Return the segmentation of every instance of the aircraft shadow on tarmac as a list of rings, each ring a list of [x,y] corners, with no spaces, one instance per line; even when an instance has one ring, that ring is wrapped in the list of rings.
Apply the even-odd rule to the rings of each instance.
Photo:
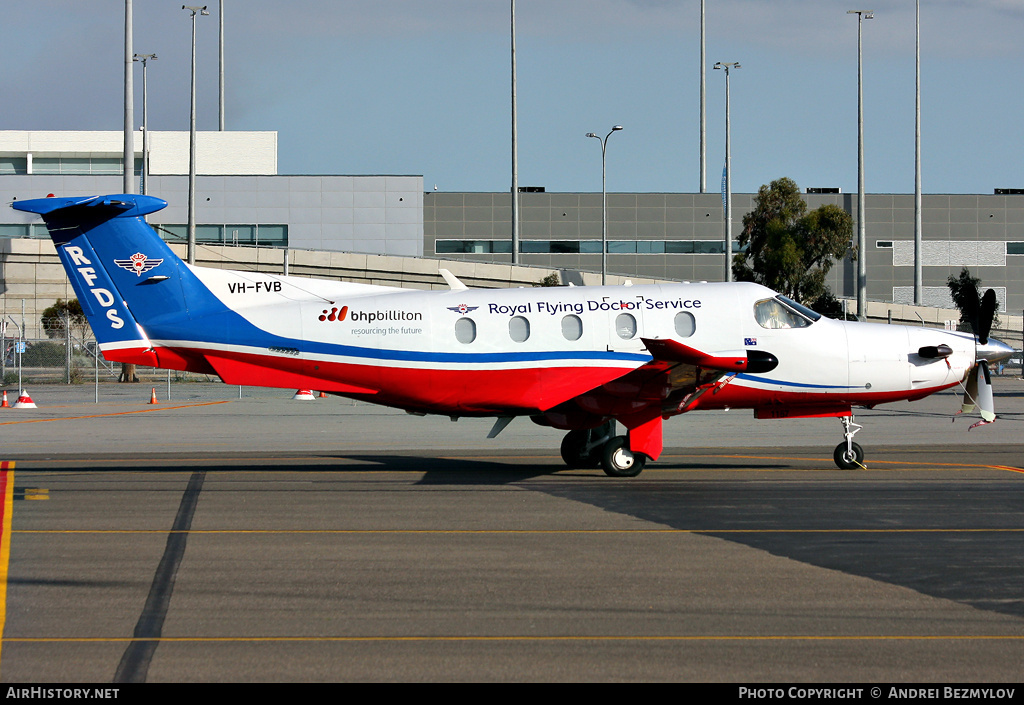
[[[813,565],[909,588],[924,594],[1014,616],[1024,617],[1024,490],[1018,478],[980,482],[894,482],[863,477],[838,483],[820,479],[775,481],[745,473],[724,479],[648,474],[625,481],[604,477],[600,470],[567,473],[559,461],[539,456],[534,463],[517,465],[491,458],[448,458],[394,454],[349,454],[320,457],[321,462],[254,462],[225,466],[216,459],[185,465],[149,465],[140,460],[138,467],[110,466],[111,471],[153,473],[198,473],[234,470],[253,472],[423,472],[416,485],[499,485],[528,482],[530,489],[676,529],[698,532]],[[658,468],[693,470],[785,470],[796,466],[773,459],[745,459],[739,466],[724,458],[695,461],[658,463]],[[550,482],[561,474],[565,481]]]
[[[818,481],[776,483],[738,479],[665,482],[658,480],[630,487],[618,483],[613,491],[603,492],[589,484],[587,492],[575,491],[564,484],[536,489],[682,530],[695,531],[809,564],[906,587],[924,594],[1019,617],[1024,616],[1024,539],[1020,482],[999,482],[976,486],[862,482],[837,484]]]

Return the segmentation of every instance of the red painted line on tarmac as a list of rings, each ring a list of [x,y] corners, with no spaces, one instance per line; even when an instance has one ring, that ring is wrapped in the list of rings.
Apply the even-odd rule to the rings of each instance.
[[[13,505],[14,471],[15,461],[0,461],[0,496],[2,500],[0,511],[0,645],[2,645],[3,636],[6,618],[6,593],[10,550],[11,520]]]

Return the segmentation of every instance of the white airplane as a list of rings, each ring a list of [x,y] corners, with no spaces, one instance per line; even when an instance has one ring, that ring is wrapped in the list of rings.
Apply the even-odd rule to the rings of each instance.
[[[836,417],[842,421],[844,440],[835,447],[834,458],[840,469],[864,466],[852,408],[920,398],[967,381],[964,412],[980,406],[983,424],[995,419],[987,362],[1009,358],[1013,348],[987,337],[996,300],[989,291],[978,314],[977,335],[924,328],[830,320],[767,288],[751,283],[718,283],[470,290],[446,271],[447,291],[425,291],[186,266],[142,218],[167,206],[152,196],[118,195],[14,201],[13,208],[42,216],[106,360],[217,375],[228,384],[317,390],[403,409],[413,414],[497,417],[489,437],[496,436],[514,417],[527,416],[539,424],[566,430],[560,453],[569,467],[598,466],[613,477],[635,476],[662,453],[662,423],[670,417],[702,409],[752,409],[756,418]],[[628,431],[615,436],[616,421]]]

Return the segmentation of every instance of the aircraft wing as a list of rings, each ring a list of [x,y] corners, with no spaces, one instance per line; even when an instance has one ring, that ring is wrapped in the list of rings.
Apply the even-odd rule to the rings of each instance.
[[[777,367],[778,360],[768,352],[751,350],[737,350],[706,352],[671,339],[642,338],[653,359],[645,364],[617,378],[574,398],[571,402],[588,413],[601,417],[613,416],[625,421],[627,417],[643,418],[673,415],[687,411],[700,396],[719,387],[740,372],[762,373]]]

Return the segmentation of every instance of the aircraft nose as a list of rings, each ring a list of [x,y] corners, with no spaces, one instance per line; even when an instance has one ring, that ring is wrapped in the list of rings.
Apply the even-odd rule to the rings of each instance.
[[[976,355],[978,360],[984,360],[988,362],[999,362],[1007,360],[1015,353],[1014,349],[1009,345],[991,337],[985,345],[978,343],[976,350]]]

